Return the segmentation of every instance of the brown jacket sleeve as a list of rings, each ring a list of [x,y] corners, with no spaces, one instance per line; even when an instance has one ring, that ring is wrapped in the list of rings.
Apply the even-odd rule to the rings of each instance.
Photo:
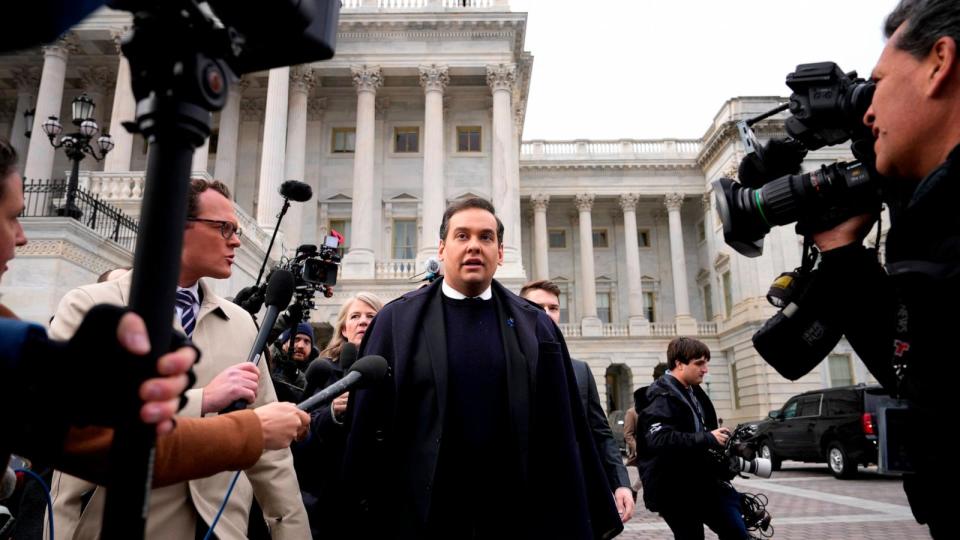
[[[176,427],[172,432],[157,439],[153,487],[161,487],[193,479],[206,477],[219,472],[249,468],[258,461],[263,451],[263,435],[259,419],[253,410],[244,410],[224,415],[202,418],[176,417]],[[70,429],[62,461],[56,464],[57,468],[67,473],[102,485],[106,483],[109,466],[109,451],[114,431],[108,428],[88,427]],[[218,441],[213,446],[209,441]]]
[[[637,414],[634,408],[630,407],[627,411],[624,418],[624,436],[628,449],[628,457],[632,459],[636,457],[636,434]]]

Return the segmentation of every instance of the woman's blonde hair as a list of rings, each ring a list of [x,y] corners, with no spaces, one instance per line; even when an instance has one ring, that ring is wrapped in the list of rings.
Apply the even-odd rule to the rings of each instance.
[[[343,334],[350,306],[357,300],[362,301],[377,312],[381,310],[383,306],[382,300],[374,294],[367,292],[357,292],[345,301],[342,305],[339,311],[333,334],[327,346],[319,355],[330,359],[335,362],[338,361],[343,344],[347,341]]]

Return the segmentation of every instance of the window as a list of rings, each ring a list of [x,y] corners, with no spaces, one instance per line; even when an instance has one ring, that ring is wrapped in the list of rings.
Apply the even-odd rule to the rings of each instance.
[[[814,417],[820,415],[820,408],[821,394],[815,394],[815,395],[800,397],[799,404],[799,409],[797,415],[799,417]]]
[[[593,246],[596,248],[605,248],[609,247],[608,233],[607,229],[593,229]]]
[[[481,126],[457,126],[457,152],[481,152]]]
[[[656,321],[655,301],[654,292],[643,292],[644,306],[644,310],[646,318],[651,323]]]
[[[393,220],[393,258],[406,260],[411,259],[415,259],[416,239],[416,220]]]
[[[642,248],[650,247],[650,231],[646,229],[638,229],[638,246]]]
[[[730,271],[727,271],[722,274],[722,282],[724,298],[724,303],[725,315],[729,318],[731,314],[733,305],[733,299],[731,277]]]
[[[706,238],[705,220],[700,220],[697,224],[697,235],[699,243],[705,242]]]
[[[708,283],[702,287],[703,302],[704,304],[705,319],[709,321],[713,319],[714,315],[712,300],[712,286]]]
[[[596,298],[597,314],[602,323],[607,324],[611,322],[610,293],[597,293]]]
[[[419,127],[396,127],[394,130],[394,153],[415,153],[419,152],[419,135],[420,131]]]
[[[847,391],[833,392],[826,394],[827,398],[825,404],[825,416],[855,415],[860,413],[860,399],[858,393]]]
[[[560,317],[560,322],[561,324],[569,322],[569,311],[566,292],[559,295]]]
[[[793,418],[797,416],[797,411],[799,400],[795,399],[787,403],[782,410],[783,416],[784,419],[788,419]]]
[[[846,354],[831,354],[828,358],[829,379],[831,387],[846,386],[854,384],[852,365],[850,356]]]
[[[339,248],[340,254],[341,256],[349,250],[351,234],[350,235],[351,225],[350,220],[341,219],[330,220],[330,231],[334,230],[340,233],[345,238]]]
[[[740,395],[739,382],[737,362],[730,365],[731,377],[731,382],[733,395],[734,407],[735,409],[739,409],[741,406],[741,399]]]
[[[219,132],[220,130],[216,129],[211,131],[209,138],[208,150],[210,154],[216,154],[218,146]]]
[[[550,229],[548,232],[548,236],[549,248],[556,248],[554,249],[566,248],[566,231],[562,229]]]
[[[355,128],[333,128],[331,147],[333,153],[353,153],[355,150],[355,144],[356,132]]]

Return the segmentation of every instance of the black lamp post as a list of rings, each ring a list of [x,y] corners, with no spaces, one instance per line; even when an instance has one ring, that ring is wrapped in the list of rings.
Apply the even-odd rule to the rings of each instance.
[[[86,155],[90,155],[97,161],[101,161],[114,146],[112,139],[107,133],[95,139],[99,150],[99,156],[90,143],[100,130],[97,124],[92,118],[96,104],[84,93],[72,101],[72,121],[79,131],[61,136],[59,141],[54,140],[61,134],[63,128],[56,116],[51,116],[41,125],[54,148],[63,147],[68,157],[72,162],[72,170],[67,189],[65,205],[57,210],[58,215],[79,219],[83,214],[76,204],[76,197],[78,186],[79,165]]]
[[[29,139],[31,137],[33,124],[35,117],[35,109],[26,109],[23,114],[25,121],[25,137]]]

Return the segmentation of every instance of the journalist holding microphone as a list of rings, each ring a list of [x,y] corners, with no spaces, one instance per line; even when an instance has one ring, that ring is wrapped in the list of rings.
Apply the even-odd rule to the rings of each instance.
[[[304,501],[314,536],[323,535],[335,538],[347,532],[337,528],[342,521],[342,495],[338,489],[347,432],[343,422],[350,392],[345,392],[327,405],[322,406],[311,413],[310,433],[307,440],[293,446],[295,463]],[[339,311],[333,334],[327,346],[311,365],[306,374],[307,386],[305,398],[339,381],[357,358],[357,350],[370,323],[384,304],[375,294],[359,291],[344,302]]]
[[[264,361],[257,366],[245,361],[256,339],[257,329],[249,313],[215,294],[204,278],[223,279],[231,275],[235,250],[240,245],[237,221],[229,191],[218,181],[192,180],[189,191],[187,226],[184,235],[177,295],[177,313],[170,315],[176,328],[183,331],[204,356],[196,368],[196,384],[186,392],[187,402],[182,414],[186,416],[204,416],[216,413],[237,400],[244,400],[258,407],[277,400]],[[245,538],[252,499],[255,494],[274,538],[306,538],[309,532],[289,449],[266,451],[240,477],[217,525],[216,536],[222,539]],[[231,477],[227,472],[154,489],[150,497],[147,538],[190,538],[207,530],[226,494]],[[53,482],[54,512],[57,530],[73,538],[95,538],[99,535],[105,490],[57,472]],[[96,303],[123,305],[128,301],[132,274],[128,273],[120,279],[74,289],[62,299],[51,326],[51,335],[62,338],[73,334],[82,316]],[[305,423],[306,417],[289,410],[285,420],[295,419],[294,424]],[[208,448],[219,448],[217,437],[209,437]],[[92,488],[89,502],[84,506],[81,502]],[[283,414],[273,418],[283,423]],[[270,407],[292,407],[284,404]]]

